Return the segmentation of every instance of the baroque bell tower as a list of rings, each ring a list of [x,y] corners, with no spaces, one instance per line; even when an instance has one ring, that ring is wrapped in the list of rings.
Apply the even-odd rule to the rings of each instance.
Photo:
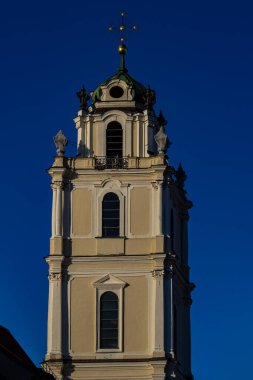
[[[78,94],[80,101],[80,109],[74,121],[77,129],[77,157],[66,157],[64,152],[67,140],[61,130],[55,137],[57,154],[49,173],[52,179],[52,235],[50,241],[50,254],[46,260],[49,266],[49,293],[47,350],[44,367],[58,379],[123,380],[193,379],[191,371],[190,316],[191,292],[194,286],[189,280],[187,223],[189,218],[188,211],[193,205],[186,197],[184,186],[186,176],[181,165],[175,170],[166,153],[170,143],[165,131],[166,121],[162,113],[157,116],[154,107],[156,100],[155,92],[137,81],[129,74],[125,64],[126,45],[119,45],[120,66],[117,72],[102,83],[89,96],[84,87]]]

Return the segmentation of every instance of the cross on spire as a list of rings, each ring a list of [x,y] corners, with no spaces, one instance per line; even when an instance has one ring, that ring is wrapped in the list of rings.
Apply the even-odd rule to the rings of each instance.
[[[125,31],[127,30],[131,30],[135,31],[137,30],[137,26],[135,24],[128,26],[130,25],[126,25],[125,20],[126,13],[123,9],[120,13],[121,19],[121,24],[118,26],[113,26],[111,24],[108,28],[108,29],[110,32],[116,30],[118,30],[120,33],[120,40],[121,44],[124,44],[125,40]]]
[[[135,31],[137,28],[138,27],[134,24],[130,26],[126,25],[125,22],[125,15],[126,15],[125,11],[121,11],[120,15],[121,17],[121,24],[118,26],[114,26],[110,25],[108,28],[109,31],[113,31],[116,30],[120,32],[120,44],[118,48],[118,51],[121,56],[120,66],[119,68],[119,72],[127,72],[127,70],[125,66],[125,55],[127,51],[127,48],[125,44],[125,31],[127,30],[131,30]]]

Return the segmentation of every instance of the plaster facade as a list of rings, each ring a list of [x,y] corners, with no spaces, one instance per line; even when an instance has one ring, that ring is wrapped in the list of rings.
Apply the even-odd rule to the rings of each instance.
[[[49,171],[52,181],[52,233],[50,241],[50,255],[46,258],[49,268],[48,342],[45,362],[57,379],[105,379],[135,379],[156,380],[176,378],[180,380],[192,379],[190,357],[190,308],[193,285],[189,281],[187,242],[188,210],[192,205],[185,195],[182,173],[172,167],[162,145],[157,147],[154,137],[161,125],[145,93],[140,91],[149,91],[132,79],[123,68],[119,74],[128,80],[111,78],[99,87],[91,105],[80,110],[74,120],[77,128],[77,158],[65,158],[61,149]],[[113,292],[118,297],[118,340],[116,348],[103,349],[100,345],[100,299],[107,290]],[[104,236],[102,227],[103,213],[103,199],[107,193],[114,193],[119,201],[119,223],[117,236]],[[108,125],[116,121],[122,126],[122,157],[106,157]],[[120,87],[122,95],[118,98],[110,96],[115,86]]]

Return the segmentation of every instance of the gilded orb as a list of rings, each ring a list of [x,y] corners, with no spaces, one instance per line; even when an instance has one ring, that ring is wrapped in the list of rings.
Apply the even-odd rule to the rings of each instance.
[[[127,50],[127,48],[125,44],[121,44],[120,46],[119,44],[118,50],[119,54],[124,55],[126,54]]]

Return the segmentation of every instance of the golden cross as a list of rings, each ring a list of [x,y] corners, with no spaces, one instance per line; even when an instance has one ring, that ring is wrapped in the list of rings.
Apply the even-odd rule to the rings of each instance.
[[[120,13],[121,19],[121,23],[120,25],[115,27],[115,26],[110,25],[108,28],[109,31],[118,30],[119,30],[120,34],[120,40],[121,44],[124,44],[125,40],[125,31],[127,30],[131,30],[135,31],[137,30],[137,26],[134,24],[130,26],[127,26],[125,23],[125,18],[126,14],[125,11],[121,11]]]

